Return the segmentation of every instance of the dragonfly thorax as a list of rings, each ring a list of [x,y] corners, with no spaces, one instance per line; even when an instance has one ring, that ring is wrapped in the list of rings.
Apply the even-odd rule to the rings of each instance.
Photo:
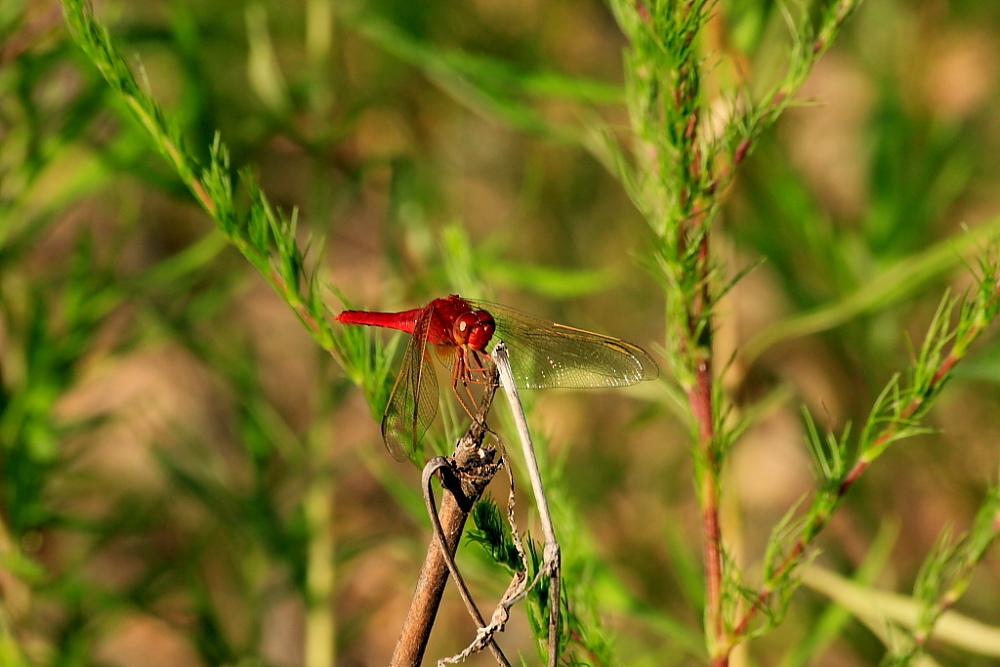
[[[452,337],[457,345],[470,348],[477,351],[483,351],[492,338],[496,327],[493,316],[485,310],[466,311],[456,318],[453,325]]]

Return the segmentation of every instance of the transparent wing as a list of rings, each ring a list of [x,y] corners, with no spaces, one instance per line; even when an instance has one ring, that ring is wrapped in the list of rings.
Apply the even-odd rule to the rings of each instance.
[[[428,308],[417,320],[413,333],[404,353],[400,371],[390,396],[382,422],[382,435],[387,448],[394,459],[401,462],[414,458],[419,451],[420,441],[432,422],[437,412],[438,394],[435,372],[427,350],[427,336],[432,310]]]
[[[536,318],[501,305],[487,302],[470,302],[492,314],[497,324],[496,338],[506,341],[510,351],[510,364],[518,386],[524,388],[576,387],[615,387],[631,385],[641,381],[655,379],[659,373],[658,365],[644,349],[619,339]]]

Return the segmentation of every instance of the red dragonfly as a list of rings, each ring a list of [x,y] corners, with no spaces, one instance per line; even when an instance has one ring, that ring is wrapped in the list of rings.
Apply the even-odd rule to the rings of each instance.
[[[639,347],[619,339],[535,318],[498,304],[480,302],[452,295],[434,300],[422,308],[393,313],[344,310],[335,318],[339,323],[387,327],[411,334],[399,375],[391,393],[382,423],[382,435],[387,448],[396,460],[405,461],[413,455],[437,412],[437,382],[427,349],[428,344],[433,345],[443,358],[452,357],[452,386],[462,405],[470,410],[458,389],[459,383],[466,387],[492,366],[486,348],[496,333],[509,347],[512,370],[519,388],[574,387],[578,388],[626,386],[657,378],[659,370],[651,356]]]

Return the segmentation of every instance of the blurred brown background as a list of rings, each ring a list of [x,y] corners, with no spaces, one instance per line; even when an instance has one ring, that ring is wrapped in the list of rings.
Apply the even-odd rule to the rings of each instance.
[[[125,666],[385,664],[392,651],[429,535],[414,468],[393,463],[380,443],[378,418],[282,302],[221,237],[63,30],[56,4],[4,0],[0,52],[0,485],[0,664]],[[646,270],[653,236],[612,175],[580,144],[595,117],[626,138],[629,119],[622,105],[624,39],[600,1],[375,2],[345,6],[321,1],[244,3],[175,1],[96,3],[96,14],[203,161],[216,132],[277,206],[298,211],[300,237],[329,287],[329,305],[400,311],[461,289],[554,320],[626,338],[663,358],[663,292]],[[737,416],[761,410],[733,451],[726,473],[724,531],[751,584],[772,526],[814,485],[802,427],[803,404],[823,429],[863,424],[876,397],[893,373],[906,373],[944,290],[968,286],[963,227],[998,226],[1000,5],[969,0],[864,3],[798,95],[802,100],[759,145],[725,199],[714,244],[722,277],[763,260],[726,298],[716,320],[719,365]],[[634,665],[700,664],[700,528],[684,409],[666,371],[658,382],[618,392],[551,391],[531,396],[534,423],[549,454],[569,574],[594,633],[608,636],[612,660],[577,654],[584,662]],[[849,576],[867,559],[879,560],[877,586],[905,594],[942,528],[966,529],[998,468],[998,347],[987,335],[960,369],[924,423],[931,431],[893,446],[865,475],[824,535],[818,563]],[[781,73],[790,38],[780,2],[720,1],[703,49],[720,62],[713,94],[721,117],[735,78],[756,92]],[[827,610],[828,598],[804,588],[778,631],[751,645],[746,664],[876,665],[883,647],[861,624],[847,619],[817,658],[801,654]],[[456,595],[450,590],[427,655],[435,659],[459,651],[475,634]],[[1000,563],[992,550],[958,609],[995,627]],[[502,593],[507,577],[473,544],[459,558],[485,608]],[[802,313],[828,312],[833,324],[746,355],[754,340]],[[509,655],[538,660],[522,609],[501,640]],[[991,665],[994,659],[943,648],[943,664]],[[533,525],[522,498],[521,527]]]

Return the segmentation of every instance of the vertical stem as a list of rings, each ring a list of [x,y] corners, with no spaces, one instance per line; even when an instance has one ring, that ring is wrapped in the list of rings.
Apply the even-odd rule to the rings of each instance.
[[[720,462],[715,442],[712,363],[712,311],[714,303],[710,285],[711,264],[710,249],[710,206],[713,193],[704,190],[700,185],[711,168],[709,162],[703,159],[699,138],[701,109],[699,95],[701,80],[695,49],[691,48],[695,32],[703,25],[695,20],[696,27],[686,28],[684,58],[677,67],[675,88],[672,100],[679,159],[676,175],[680,187],[678,191],[678,258],[687,263],[695,278],[692,291],[685,292],[687,336],[683,343],[692,362],[694,382],[688,390],[688,398],[692,414],[697,424],[697,445],[703,464],[700,468],[699,495],[701,504],[706,598],[705,625],[709,654],[713,665],[722,666],[728,664],[722,613],[722,558],[718,503]],[[697,2],[689,2],[682,11],[699,14],[703,10]],[[697,248],[692,257],[687,251],[688,244],[697,239]]]
[[[318,424],[325,424],[322,415],[308,437],[309,455],[308,460],[312,468],[304,499],[304,511],[309,539],[307,554],[306,587],[306,610],[304,648],[304,667],[335,667],[335,620],[332,608],[335,576],[335,544],[333,530],[333,513],[334,479],[326,458],[329,447],[329,429]]]
[[[706,359],[699,362],[697,381],[696,386],[690,396],[692,408],[699,422],[699,450],[707,465],[700,481],[700,492],[702,507],[704,565],[706,578],[706,624],[713,638],[717,640],[722,632],[722,622],[720,610],[721,566],[719,514],[718,509],[718,493],[717,470],[718,466],[713,448],[713,431],[711,421],[711,394],[710,361]]]
[[[336,620],[333,610],[336,548],[333,528],[334,478],[329,459],[330,445],[329,428],[322,426],[330,412],[322,409],[309,441],[310,452],[309,461],[313,468],[305,498],[305,518],[310,539],[307,557],[304,667],[333,667],[336,663]],[[313,160],[310,170],[311,181],[310,202],[312,210],[330,210],[327,168],[322,160],[314,157],[321,154],[331,126],[332,87],[338,78],[330,75],[330,62],[333,45],[333,0],[307,0],[305,34],[307,61],[307,87],[308,115],[305,121],[313,127],[309,139]],[[318,396],[329,396],[328,387],[318,386]]]
[[[709,653],[713,666],[728,665],[728,653],[722,614],[722,566],[721,533],[718,508],[720,463],[715,446],[711,331],[712,325],[710,313],[712,301],[709,283],[709,237],[707,231],[702,234],[698,251],[698,271],[702,286],[692,300],[689,321],[690,344],[695,351],[694,386],[687,392],[691,409],[698,426],[698,448],[703,461],[699,486],[702,513],[703,555],[706,597],[705,622]],[[696,224],[704,222],[699,219]]]

